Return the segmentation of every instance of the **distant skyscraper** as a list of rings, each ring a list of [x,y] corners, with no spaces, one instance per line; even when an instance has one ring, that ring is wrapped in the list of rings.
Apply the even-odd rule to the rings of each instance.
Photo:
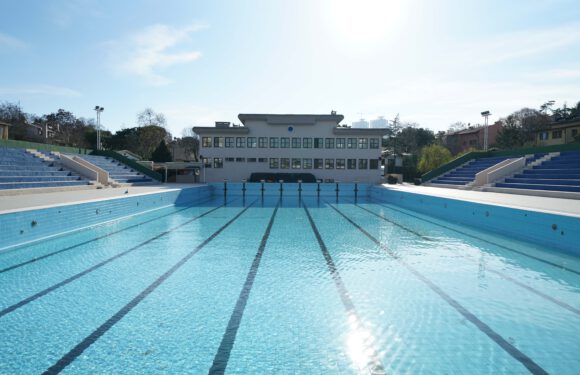
[[[384,116],[379,116],[378,118],[370,121],[370,128],[387,128],[388,126],[388,120],[385,119]]]
[[[354,128],[369,128],[369,122],[361,118],[360,120],[352,123],[351,127]]]

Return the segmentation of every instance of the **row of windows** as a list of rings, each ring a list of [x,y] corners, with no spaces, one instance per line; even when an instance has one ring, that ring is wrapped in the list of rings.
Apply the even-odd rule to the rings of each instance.
[[[269,162],[269,169],[379,169],[379,159],[314,159],[306,158],[302,159],[298,158],[238,158],[225,158],[225,162],[259,162],[264,163]],[[223,168],[224,158],[213,158],[213,163],[211,158],[203,158],[205,168]]]
[[[563,131],[561,130],[552,130],[551,135],[552,139],[561,139],[563,136]],[[549,138],[549,132],[545,131],[541,132],[539,136],[540,140],[548,140]],[[578,129],[572,129],[571,132],[572,137],[574,137],[578,135]]]
[[[356,149],[356,148],[363,149],[378,149],[380,146],[380,138],[321,138],[279,137],[212,137],[202,137],[202,147],[207,148],[247,148],[299,148]]]

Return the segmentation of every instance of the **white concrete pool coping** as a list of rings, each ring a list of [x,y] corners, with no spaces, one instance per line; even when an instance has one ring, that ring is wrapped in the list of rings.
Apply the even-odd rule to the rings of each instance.
[[[580,217],[580,200],[573,199],[533,196],[493,192],[489,192],[462,190],[425,186],[418,186],[410,184],[390,185],[384,183],[383,187],[390,190],[445,198],[513,208],[569,216]]]
[[[382,186],[391,190],[466,201],[500,206],[569,216],[580,217],[580,200],[572,199],[533,196],[502,193],[462,190],[404,184],[392,185],[386,184]],[[187,184],[167,183],[167,184],[136,186],[113,188],[50,192],[10,196],[0,196],[0,214],[38,209],[64,205],[83,203],[107,199],[116,199],[125,197],[156,193],[195,187],[205,184]]]
[[[164,192],[205,185],[201,184],[186,184],[169,183],[165,184],[136,186],[127,186],[115,188],[93,189],[78,190],[51,192],[9,196],[0,196],[0,214],[46,208],[65,205],[84,203],[102,200],[113,199]]]

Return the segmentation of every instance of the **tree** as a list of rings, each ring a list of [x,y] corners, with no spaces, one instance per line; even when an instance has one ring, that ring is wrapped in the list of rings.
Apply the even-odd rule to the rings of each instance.
[[[423,173],[427,172],[436,168],[450,161],[452,157],[450,151],[446,148],[439,145],[433,144],[423,148],[421,152],[421,157],[418,164],[418,169]]]
[[[156,149],[152,152],[151,160],[155,162],[168,162],[172,161],[172,156],[166,144],[165,140],[161,140],[159,144]]]
[[[501,148],[506,149],[522,146],[526,144],[531,144],[535,142],[536,134],[540,131],[546,128],[551,121],[550,117],[546,114],[534,109],[524,108],[500,120],[502,128],[498,133],[496,140],[496,145]]]
[[[137,115],[137,122],[140,127],[151,126],[165,127],[167,125],[165,116],[161,113],[156,113],[152,108],[147,108],[143,111]]]

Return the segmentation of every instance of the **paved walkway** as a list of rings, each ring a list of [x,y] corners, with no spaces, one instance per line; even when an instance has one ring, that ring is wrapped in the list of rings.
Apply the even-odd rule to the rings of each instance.
[[[580,217],[580,200],[572,199],[543,197],[501,193],[464,190],[412,185],[408,184],[396,185],[386,185],[382,185],[389,189],[411,193],[428,195],[447,198],[515,208],[563,215]]]
[[[70,191],[65,191],[31,194],[8,196],[0,196],[0,214],[17,211],[30,210],[55,206],[73,204],[98,200],[108,199],[131,196],[174,190],[202,185],[198,184],[181,184],[169,183],[167,184],[123,187],[115,188],[93,189]]]

